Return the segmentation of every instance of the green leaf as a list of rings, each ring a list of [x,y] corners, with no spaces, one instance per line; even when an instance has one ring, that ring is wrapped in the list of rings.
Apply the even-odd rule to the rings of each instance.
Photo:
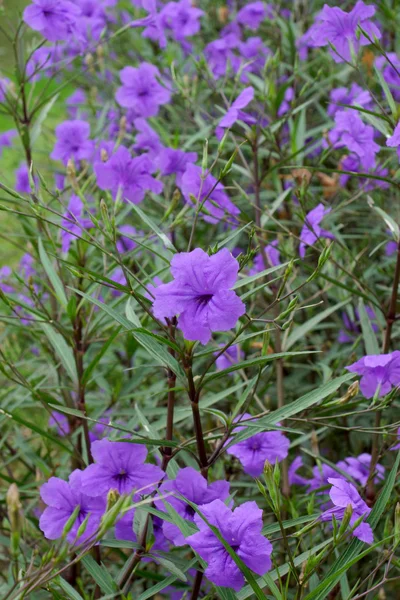
[[[99,565],[90,554],[85,555],[81,561],[93,579],[100,588],[105,594],[113,594],[118,591],[118,587],[116,583],[103,565]]]
[[[358,305],[362,332],[365,346],[366,354],[371,354],[375,355],[380,354],[380,350],[379,345],[374,332],[369,318],[366,311],[363,299],[360,297]]]
[[[164,558],[158,555],[154,557],[154,560],[162,566],[169,572],[174,575],[180,580],[186,583],[187,579],[187,578],[185,574],[171,561]]]
[[[111,336],[102,347],[101,349],[84,371],[82,378],[82,384],[84,385],[88,382],[93,371],[96,367],[102,358],[106,353],[114,341],[118,336],[121,330],[120,326]]]
[[[238,432],[225,448],[249,438],[259,431],[265,431],[268,427],[293,416],[311,407],[336,391],[342,384],[347,382],[354,378],[354,374],[348,373],[329,382],[317,389],[312,391],[295,401],[288,404],[253,422],[249,420],[246,424],[246,429]]]
[[[165,247],[166,248],[176,254],[176,250],[174,246],[167,236],[167,235],[163,233],[155,223],[149,218],[147,214],[143,212],[139,206],[135,204],[130,204],[131,207],[138,215],[148,226],[159,238]]]
[[[42,429],[34,423],[28,421],[24,419],[15,413],[9,412],[4,409],[0,409],[0,414],[6,415],[21,425],[37,433],[42,437],[47,439],[61,448],[70,454],[73,454],[73,449],[65,445],[58,437],[54,436],[46,431]]]
[[[305,600],[325,600],[330,592],[337,584],[340,580],[342,575],[356,562],[368,553],[372,549],[382,544],[382,541],[370,547],[364,552],[359,551],[364,547],[364,543],[358,539],[354,538],[335,562],[332,566],[319,586],[306,596]],[[373,530],[375,529],[381,518],[391,497],[393,489],[396,483],[400,460],[400,452],[398,452],[395,463],[388,476],[384,486],[367,520]]]
[[[351,298],[345,300],[320,312],[315,316],[310,319],[303,324],[294,328],[284,343],[284,349],[288,350],[299,340],[304,338],[314,327],[333,313],[339,310],[343,307],[349,302],[350,302]]]
[[[236,290],[247,285],[252,283],[257,280],[285,267],[290,263],[287,262],[282,264],[269,268],[251,276],[240,278],[234,285],[231,289]]]
[[[56,94],[46,103],[37,116],[31,129],[30,137],[32,148],[39,137],[42,130],[42,126],[46,119],[50,111],[60,95]]]
[[[39,255],[44,268],[49,279],[52,285],[57,298],[64,308],[66,309],[68,302],[65,293],[63,285],[50,260],[45,250],[41,239],[39,237],[38,242]]]
[[[59,333],[54,330],[52,326],[47,323],[40,323],[40,326],[44,332],[53,347],[63,366],[74,383],[77,385],[78,379],[74,357],[72,349],[68,345],[63,337]]]
[[[78,591],[73,588],[66,580],[59,576],[59,577],[55,578],[54,581],[63,591],[69,599],[74,600],[83,600],[82,596],[78,593]]]

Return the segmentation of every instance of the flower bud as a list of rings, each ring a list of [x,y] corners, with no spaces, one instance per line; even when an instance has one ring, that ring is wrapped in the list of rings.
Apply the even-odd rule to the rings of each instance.
[[[70,158],[67,163],[66,171],[67,177],[71,184],[72,188],[76,191],[78,188],[78,183],[76,177],[76,171],[73,159]]]
[[[84,61],[85,63],[88,68],[89,72],[93,74],[95,72],[94,67],[94,61],[93,56],[91,53],[87,53],[84,59]]]
[[[341,524],[338,532],[338,536],[341,537],[346,531],[350,522],[352,516],[353,510],[351,504],[348,504],[345,510]]]
[[[207,170],[208,162],[208,139],[205,139],[205,141],[203,147],[202,166],[202,174],[205,174]]]
[[[123,140],[126,134],[127,126],[127,119],[125,115],[124,115],[120,118],[119,125],[118,140]]]
[[[67,536],[71,531],[79,515],[80,511],[80,505],[78,505],[73,512],[71,516],[70,516],[63,529],[62,535],[62,539],[65,539]]]
[[[400,503],[397,503],[395,509],[394,530],[394,545],[397,546],[400,542]]]
[[[88,514],[85,518],[84,520],[79,527],[76,535],[76,539],[79,540],[79,538],[83,535],[86,530],[90,514]]]
[[[12,536],[19,540],[19,535],[21,530],[22,524],[22,511],[21,513],[22,506],[20,500],[19,491],[17,486],[14,482],[9,488],[6,495],[7,512],[10,521],[10,525]]]
[[[100,152],[101,161],[105,163],[106,162],[109,160],[109,156],[106,150],[107,149],[102,148]]]
[[[107,495],[107,506],[106,511],[108,512],[117,502],[120,497],[118,490],[114,489],[110,489]]]

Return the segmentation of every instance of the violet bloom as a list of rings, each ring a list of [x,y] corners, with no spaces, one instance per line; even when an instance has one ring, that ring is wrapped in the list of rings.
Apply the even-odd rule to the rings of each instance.
[[[244,359],[244,352],[240,348],[238,344],[233,345],[228,347],[226,351],[216,359],[216,366],[218,370],[226,369],[239,362]],[[220,353],[215,351],[214,356],[216,356]],[[220,346],[223,347],[224,345]]]
[[[237,15],[236,20],[241,26],[246,27],[252,30],[257,30],[267,15],[267,8],[264,2],[260,1],[249,3],[240,10]]]
[[[7,92],[9,87],[11,83],[9,79],[5,77],[0,77],[0,104],[2,101],[3,103],[6,98]]]
[[[397,153],[400,159],[400,121],[396,126],[394,130],[393,135],[388,138],[386,142],[386,146],[391,147],[396,147],[397,149]]]
[[[372,103],[372,98],[369,91],[365,90],[355,83],[352,83],[351,88],[341,87],[333,89],[330,93],[330,102],[328,106],[327,114],[333,118],[337,112],[343,110],[343,107],[338,105],[343,104],[365,108],[371,107]]]
[[[396,450],[400,450],[400,428],[398,428],[397,433],[398,443],[391,448],[391,450],[395,451]]]
[[[197,157],[197,153],[193,152],[184,152],[183,150],[171,148],[163,148],[157,158],[158,167],[162,176],[168,176],[174,174],[176,175],[176,185],[180,187],[182,186],[182,177],[188,165],[196,163]]]
[[[55,160],[61,160],[66,167],[69,159],[72,159],[78,163],[83,160],[90,160],[93,154],[94,148],[94,143],[89,140],[90,134],[90,124],[81,120],[67,120],[56,127],[56,142],[53,151],[50,156]]]
[[[240,37],[233,33],[222,37],[206,45],[204,52],[208,65],[216,79],[225,76],[229,65],[236,74],[240,67],[241,61],[240,57],[236,56],[233,50],[239,46],[241,42]]]
[[[212,332],[221,331],[227,331],[235,327],[237,321],[246,311],[245,305],[231,288],[236,281],[239,268],[239,264],[226,247],[211,256],[198,248],[188,253],[184,252],[175,255],[171,262],[171,272],[175,281],[161,285],[154,289],[153,312],[158,319],[179,315],[178,325],[186,339],[206,344],[211,338]]]
[[[263,575],[270,570],[272,547],[268,539],[262,535],[262,511],[255,502],[246,502],[233,510],[227,506],[220,500],[216,500],[204,506],[200,506],[199,509],[209,523],[217,528],[223,538],[231,547],[246,566],[259,575]],[[186,538],[187,543],[192,547],[207,564],[205,575],[211,582],[218,586],[227,587],[239,591],[245,583],[244,577],[239,568],[225,548],[202,518],[196,514],[194,520],[200,531]]]
[[[147,456],[146,446],[127,442],[114,442],[104,439],[93,442],[91,446],[91,452],[95,462],[87,467],[82,474],[82,492],[90,496],[106,496],[110,490],[116,490],[121,494],[130,494],[135,491],[137,493],[148,494],[160,480],[164,477],[164,473],[158,466],[150,464],[143,464]]]
[[[53,411],[49,419],[48,424],[49,428],[56,428],[57,433],[61,438],[66,436],[71,432],[69,423],[68,418],[65,414],[57,412],[58,411]]]
[[[10,130],[0,134],[0,158],[2,154],[2,149],[6,147],[11,147],[13,138],[17,136],[17,131],[15,130]]]
[[[117,284],[124,286],[127,284],[125,274],[122,268],[123,267],[118,266],[109,276],[110,279]],[[123,292],[119,289],[115,288],[111,290],[112,296],[117,297],[121,296]]]
[[[400,70],[400,60],[394,51],[386,53],[387,58],[384,56],[377,56],[374,63],[376,67],[382,74],[395,100],[398,102],[400,101],[400,78],[399,74]]]
[[[166,36],[165,36],[161,13],[157,12],[157,0],[132,0],[134,4],[145,9],[149,13],[146,17],[129,22],[129,25],[133,28],[138,28],[145,27],[142,33],[142,37],[150,39],[159,44],[160,48],[165,48],[167,44]]]
[[[144,118],[134,119],[134,125],[138,132],[135,139],[135,144],[133,148],[135,152],[148,152],[149,156],[157,158],[160,153],[163,149],[163,146],[158,135],[147,122]]]
[[[216,132],[218,138],[221,139],[223,134],[222,130],[226,128],[230,128],[237,120],[241,120],[247,122],[249,116],[242,112],[242,109],[246,107],[254,98],[254,88],[250,86],[244,89],[233,103],[224,116],[219,122]]]
[[[110,190],[115,200],[119,193],[123,200],[138,204],[143,200],[147,191],[153,192],[157,194],[161,193],[163,186],[162,182],[154,179],[151,175],[155,168],[153,161],[146,154],[133,158],[128,149],[123,146],[119,146],[115,153],[105,162],[95,162],[94,169],[97,179],[97,184],[101,190]]]
[[[61,537],[64,527],[76,508],[81,507],[77,518],[66,539],[72,544],[75,540],[79,527],[89,514],[88,522],[84,534],[75,543],[82,543],[93,535],[99,527],[102,516],[106,509],[106,498],[93,498],[85,494],[82,489],[83,473],[77,469],[71,473],[68,482],[56,477],[51,477],[48,482],[41,486],[40,494],[43,501],[47,506],[40,518],[39,525],[47,539],[54,540]]]
[[[361,486],[365,487],[369,478],[371,459],[371,455],[367,453],[363,453],[356,457],[349,457],[343,460],[347,465],[346,469],[349,475],[355,480],[361,484]],[[377,484],[379,481],[384,479],[385,469],[383,465],[377,463],[375,468],[376,474],[374,480]]]
[[[7,279],[11,276],[12,272],[11,268],[8,266],[2,266],[4,267],[0,267],[0,290],[5,293],[14,293],[14,288],[7,283]]]
[[[63,228],[61,232],[62,252],[68,253],[72,241],[77,238],[81,237],[83,229],[88,229],[93,226],[92,221],[88,218],[83,218],[84,210],[84,206],[82,200],[77,195],[72,194],[66,211],[64,212],[61,224]]]
[[[194,6],[193,7],[191,0],[181,0],[178,2],[168,2],[163,8],[160,13],[162,25],[164,28],[170,30],[175,40],[179,41],[185,38],[190,37],[198,33],[200,30],[201,25],[199,19],[205,12]]]
[[[368,170],[375,167],[375,154],[380,150],[380,146],[374,142],[374,130],[372,126],[365,125],[359,116],[355,111],[342,110],[337,112],[335,116],[335,127],[329,132],[329,139],[335,149],[345,147],[358,156],[363,167]]]
[[[123,225],[119,227],[119,231],[120,235],[118,239],[116,244],[118,252],[121,254],[132,251],[137,245],[135,241],[130,237],[136,236],[138,232],[132,225],[126,224],[128,225]]]
[[[259,477],[262,473],[266,459],[273,465],[277,459],[279,463],[288,456],[290,442],[283,432],[277,431],[268,431],[257,433],[244,440],[230,446],[225,452],[236,457],[241,463],[245,472],[252,477]],[[251,414],[245,413],[242,418],[247,419],[251,419]],[[240,431],[245,428],[243,426],[236,427],[234,431]]]
[[[361,517],[366,517],[370,514],[371,510],[360,496],[356,488],[350,483],[338,478],[329,478],[328,481],[332,486],[329,495],[334,506],[321,514],[321,521],[331,521],[334,514],[337,520],[343,520],[345,510],[349,504],[352,508],[352,515],[350,521],[350,527]],[[371,527],[368,523],[362,522],[352,533],[353,536],[366,543],[372,544],[373,540],[373,533]]]
[[[122,107],[134,109],[136,116],[141,117],[149,117],[157,115],[160,106],[169,102],[172,94],[156,80],[160,77],[159,69],[150,63],[143,63],[137,68],[127,66],[119,72],[122,85],[116,92],[116,100]]]
[[[23,19],[28,26],[33,29],[40,32],[45,38],[51,41],[64,40],[70,35],[81,13],[80,8],[68,0],[32,0],[32,4],[25,8],[23,15]]]
[[[267,57],[272,55],[271,50],[265,45],[260,37],[251,37],[239,44],[239,51],[242,58],[241,75],[240,80],[245,83],[248,82],[248,72],[260,75],[265,65]]]
[[[159,510],[166,511],[165,502],[169,503],[181,517],[190,522],[194,522],[195,511],[181,496],[197,505],[206,505],[217,499],[224,501],[229,498],[229,482],[221,480],[209,483],[206,480],[201,474],[191,467],[187,467],[180,470],[174,480],[169,480],[163,483],[159,490],[161,499],[157,499],[156,504]],[[164,520],[163,528],[164,536],[176,546],[180,546],[185,545],[186,541],[178,526]]]
[[[277,248],[279,241],[275,240],[266,246],[264,250],[268,265],[265,265],[263,253],[259,252],[254,258],[253,267],[249,271],[249,276],[255,275],[263,271],[267,268],[277,266],[281,264],[280,256],[280,252]]]
[[[373,398],[379,386],[379,397],[383,396],[389,393],[393,387],[400,385],[400,351],[395,351],[389,354],[375,355],[369,355],[365,356],[345,369],[351,372],[356,373],[361,376],[360,385],[361,391],[366,398]]]
[[[322,47],[331,44],[335,47],[335,51],[330,48],[330,52],[335,62],[352,61],[351,48],[356,54],[360,47],[370,44],[368,39],[360,31],[360,27],[366,32],[371,39],[375,37],[380,39],[381,34],[378,28],[370,19],[375,13],[375,7],[372,5],[366,5],[363,1],[359,0],[349,14],[337,7],[330,7],[326,4],[318,15],[316,22],[309,31],[308,45],[312,47]]]
[[[29,172],[26,163],[21,163],[17,170],[15,172],[16,179],[15,184],[15,190],[20,193],[24,193],[29,194],[31,193],[31,188],[29,178]],[[39,182],[37,177],[34,176],[35,187],[37,187]]]
[[[135,509],[132,509],[123,514],[123,515],[117,522],[115,526],[115,537],[119,540],[126,540],[134,542],[138,542],[136,534],[134,531],[134,519]],[[151,549],[151,552],[157,551],[168,552],[169,548],[169,545],[163,531],[163,527],[164,521],[160,518],[156,516],[152,516],[152,532],[155,538],[154,543]]]
[[[320,224],[323,219],[331,210],[331,208],[325,208],[323,204],[320,203],[306,215],[304,224],[300,236],[299,254],[301,258],[305,258],[306,246],[311,246],[321,237],[332,239],[334,239],[333,234],[321,228]]]
[[[204,216],[205,221],[215,224],[221,219],[225,217],[229,218],[230,220],[240,213],[239,209],[233,204],[227,195],[222,184],[217,182],[210,172],[202,181],[202,168],[189,163],[181,179],[181,190],[187,203],[193,204],[195,198],[197,203],[202,204],[209,214]]]
[[[343,343],[353,343],[358,335],[361,334],[361,330],[359,310],[355,309],[354,312],[354,321],[348,316],[347,312],[342,312],[342,317],[344,328],[339,331],[338,342]],[[365,310],[367,315],[370,321],[376,320],[376,315],[373,309],[366,305]],[[379,331],[378,325],[375,323],[371,323],[371,327],[375,333]]]
[[[297,473],[298,470],[303,467],[303,461],[301,457],[297,456],[292,462],[289,467],[288,472],[289,485],[298,485],[305,486],[309,484],[309,480],[302,476]]]
[[[85,104],[87,99],[86,94],[83,89],[79,88],[66,99],[66,104],[69,115],[72,119],[76,119],[79,111],[79,107]]]

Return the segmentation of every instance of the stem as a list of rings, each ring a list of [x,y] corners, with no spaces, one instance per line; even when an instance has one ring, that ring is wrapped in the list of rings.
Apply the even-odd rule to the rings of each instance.
[[[386,316],[386,328],[382,351],[383,355],[389,352],[391,341],[392,328],[396,318],[396,311],[398,294],[398,290],[400,279],[400,239],[397,248],[397,255],[395,271],[391,296],[388,312]],[[373,437],[370,468],[366,491],[366,497],[370,504],[374,503],[376,494],[375,491],[374,477],[379,455],[379,429],[381,425],[382,410],[377,410],[375,418],[375,432]]]

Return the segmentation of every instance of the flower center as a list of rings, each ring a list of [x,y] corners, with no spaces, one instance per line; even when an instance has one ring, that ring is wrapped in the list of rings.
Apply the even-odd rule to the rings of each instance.
[[[207,305],[213,297],[213,294],[205,294],[197,297],[196,299],[199,306],[199,307],[203,307]]]
[[[113,477],[118,483],[122,483],[126,481],[128,479],[128,475],[125,469],[121,469],[120,472]]]
[[[195,514],[195,511],[191,506],[187,505],[185,511],[188,518],[193,518]]]

